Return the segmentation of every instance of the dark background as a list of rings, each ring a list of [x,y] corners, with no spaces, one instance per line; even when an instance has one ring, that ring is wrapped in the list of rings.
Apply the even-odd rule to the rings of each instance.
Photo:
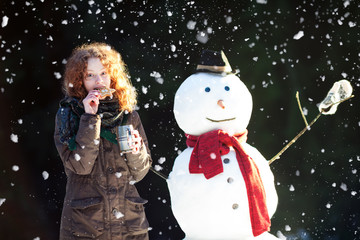
[[[359,183],[360,155],[360,121],[358,93],[360,82],[359,72],[360,6],[357,0],[288,1],[274,0],[240,1],[182,0],[166,1],[105,0],[61,1],[39,0],[18,1],[0,0],[0,106],[0,239],[57,239],[66,179],[62,165],[53,143],[54,119],[59,101],[62,97],[61,83],[65,60],[76,46],[86,42],[103,41],[115,47],[122,55],[129,68],[132,81],[139,94],[139,111],[150,142],[154,164],[162,167],[161,173],[168,175],[179,150],[185,149],[185,137],[175,122],[172,110],[174,94],[181,83],[194,71],[202,49],[224,50],[233,68],[241,71],[238,75],[251,91],[255,103],[249,127],[248,143],[254,146],[269,160],[304,127],[294,94],[299,91],[302,104],[306,109],[308,122],[318,114],[317,104],[322,101],[335,81],[345,78],[353,84],[355,98],[341,104],[335,116],[324,116],[272,165],[279,197],[278,209],[272,220],[272,233],[285,235],[290,239],[360,239]],[[172,215],[166,182],[151,171],[137,186],[142,196],[149,200],[146,209],[151,228],[150,239],[182,239],[184,235]],[[299,39],[293,39],[300,30],[305,34]],[[50,175],[46,180],[42,175],[45,170]],[[165,162],[161,164],[157,160],[165,158]],[[18,165],[18,172],[12,169]]]

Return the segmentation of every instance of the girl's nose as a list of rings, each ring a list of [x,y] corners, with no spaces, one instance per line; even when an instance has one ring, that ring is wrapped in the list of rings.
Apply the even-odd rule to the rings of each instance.
[[[225,109],[225,105],[223,100],[218,100],[217,105],[221,107],[223,109]]]
[[[96,76],[96,83],[101,83],[103,81],[102,77],[98,74]]]

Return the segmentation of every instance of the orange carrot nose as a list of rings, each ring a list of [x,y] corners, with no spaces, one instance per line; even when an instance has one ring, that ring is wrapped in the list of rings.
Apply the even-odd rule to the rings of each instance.
[[[223,109],[225,109],[225,105],[223,100],[218,100],[217,104]]]

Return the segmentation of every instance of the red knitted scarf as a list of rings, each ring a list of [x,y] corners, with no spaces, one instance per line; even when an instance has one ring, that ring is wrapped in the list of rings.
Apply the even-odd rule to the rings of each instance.
[[[229,147],[233,147],[236,153],[236,157],[246,185],[253,236],[257,236],[269,230],[270,228],[270,219],[268,213],[266,202],[266,197],[264,187],[257,167],[252,158],[246,153],[241,145],[241,142],[246,142],[247,138],[247,129],[244,133],[231,136],[227,133],[221,130],[215,130],[198,136],[194,136],[186,134],[187,140],[186,142],[189,147],[194,147],[190,160],[189,167],[190,173],[203,173],[206,179],[211,178],[223,172],[223,168],[221,156],[229,153],[230,149]]]

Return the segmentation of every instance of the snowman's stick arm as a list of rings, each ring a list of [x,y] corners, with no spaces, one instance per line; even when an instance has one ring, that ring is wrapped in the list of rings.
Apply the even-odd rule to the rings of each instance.
[[[296,98],[298,103],[299,109],[300,111],[306,126],[307,127],[308,127],[308,123],[302,109],[299,97],[299,93],[297,90],[296,94]]]
[[[157,171],[151,166],[150,169],[151,171],[166,181],[167,180],[167,176],[166,176],[163,174]]]
[[[312,120],[313,121],[309,124],[290,141],[283,149],[270,160],[269,161],[269,165],[275,161],[276,160],[280,158],[280,154],[281,155],[294,143],[308,130],[310,130],[311,126],[315,123],[322,114],[322,112],[321,112]]]
[[[306,126],[305,127],[302,131],[297,134],[284,148],[270,160],[269,161],[269,165],[273,163],[276,160],[280,158],[280,154],[281,155],[294,143],[307,131],[305,130],[310,130],[311,126],[319,119],[322,114],[323,111],[321,111],[311,122],[311,123]],[[351,96],[340,101],[332,104],[328,107],[330,108],[332,105],[339,104],[350,99],[354,97],[354,95],[351,95]],[[303,117],[306,123],[305,117],[304,115]],[[299,106],[300,108],[301,106],[299,102]],[[301,113],[302,112],[301,108],[300,109]],[[297,93],[297,97],[298,99],[298,95]]]

